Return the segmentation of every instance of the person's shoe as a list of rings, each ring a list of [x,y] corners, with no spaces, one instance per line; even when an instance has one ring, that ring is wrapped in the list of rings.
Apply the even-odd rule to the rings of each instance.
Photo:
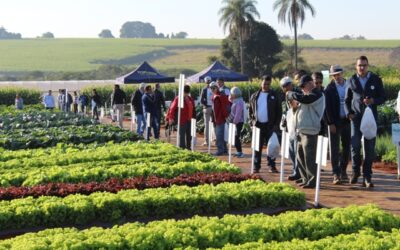
[[[371,178],[364,178],[362,186],[367,188],[371,188],[375,186],[374,185],[371,180]]]
[[[303,185],[302,188],[305,189],[314,189],[315,187],[315,185],[311,184],[305,184],[307,185]]]
[[[204,146],[208,146],[208,144],[209,143],[205,142],[201,145]]]
[[[356,184],[358,181],[359,176],[360,178],[360,174],[352,174],[352,176],[350,180],[350,184]]]
[[[269,170],[270,173],[279,173],[279,171],[275,168],[277,167],[270,167]]]
[[[225,154],[222,152],[217,152],[212,155],[217,156],[221,156]]]
[[[300,183],[303,183],[303,179],[301,178],[298,179],[294,182],[298,184]]]
[[[295,181],[299,179],[300,179],[300,177],[295,175],[290,175],[290,177],[289,175],[287,179],[290,181]]]
[[[335,185],[337,185],[341,184],[341,182],[338,176],[339,175],[334,174],[336,175],[333,175],[333,182],[331,182]]]
[[[244,154],[241,152],[239,152],[234,155],[238,158],[244,158]]]
[[[349,181],[349,178],[346,172],[342,173],[341,172],[340,180],[343,181]]]
[[[301,181],[301,182],[297,184],[299,187],[302,187],[308,184],[306,183],[305,183]]]

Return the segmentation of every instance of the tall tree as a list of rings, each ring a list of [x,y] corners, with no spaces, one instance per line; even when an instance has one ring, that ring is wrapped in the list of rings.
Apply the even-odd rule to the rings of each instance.
[[[222,0],[223,4],[226,4],[218,11],[221,16],[219,22],[222,26],[225,32],[229,28],[230,33],[237,32],[240,49],[240,58],[241,72],[244,73],[244,41],[249,31],[250,27],[250,23],[255,22],[255,17],[259,18],[259,14],[255,6],[255,4],[258,2],[254,0]]]
[[[297,42],[297,31],[299,24],[302,26],[305,19],[305,14],[308,9],[314,18],[316,12],[313,6],[309,2],[308,0],[276,0],[273,6],[273,10],[278,10],[278,21],[282,23],[288,23],[290,28],[294,30],[294,36],[295,42],[294,46],[295,54],[295,69],[298,70],[298,58],[297,51],[298,47]]]

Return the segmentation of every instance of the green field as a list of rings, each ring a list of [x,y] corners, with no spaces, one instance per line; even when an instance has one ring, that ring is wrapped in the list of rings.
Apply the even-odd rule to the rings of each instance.
[[[102,64],[114,64],[125,65],[133,68],[146,59],[160,70],[173,69],[190,69],[196,71],[200,70],[208,65],[207,58],[212,55],[219,56],[221,39],[177,39],[173,40],[165,39],[23,39],[21,40],[0,40],[0,72],[7,72],[44,71],[48,72],[55,71],[79,72],[96,69]],[[308,49],[321,48],[333,48],[381,50],[400,46],[400,40],[375,40],[353,41],[331,40],[312,40],[306,41],[300,40],[300,46],[307,49],[303,52],[306,58],[312,58],[312,56],[307,57]],[[285,45],[294,41],[284,40]],[[312,60],[307,59],[307,63],[313,64]],[[382,58],[383,63],[387,62]],[[331,61],[336,61],[334,57]]]

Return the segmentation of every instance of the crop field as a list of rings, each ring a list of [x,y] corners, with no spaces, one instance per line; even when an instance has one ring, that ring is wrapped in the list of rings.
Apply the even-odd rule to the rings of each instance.
[[[164,39],[24,39],[22,40],[0,40],[0,72],[19,72],[34,71],[57,72],[78,72],[96,69],[103,64],[117,64],[129,66],[133,68],[146,59],[160,70],[173,69],[188,69],[199,71],[208,65],[207,58],[211,56],[219,56],[221,39],[176,39],[172,40]],[[349,61],[348,57],[359,54],[359,50],[367,50],[365,54],[371,53],[371,57],[378,57],[378,64],[388,64],[387,56],[391,49],[400,46],[400,40],[370,40],[356,41],[328,40],[299,40],[300,47],[306,48],[302,54],[309,64],[326,63],[328,60],[321,60],[319,51],[313,49],[326,49],[324,58],[330,58],[329,62],[339,62],[344,56],[345,66]],[[345,56],[337,55],[339,49],[343,49]],[[294,41],[284,40],[284,44],[290,44]]]

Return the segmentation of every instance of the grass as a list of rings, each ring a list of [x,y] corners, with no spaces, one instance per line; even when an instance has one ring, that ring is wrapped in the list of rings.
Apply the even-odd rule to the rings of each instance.
[[[57,71],[78,72],[96,69],[102,64],[120,64],[135,67],[145,59],[161,70],[174,69],[190,69],[196,71],[203,69],[208,65],[207,58],[212,55],[219,56],[221,39],[94,39],[79,39],[33,39],[11,40],[0,40],[0,71],[7,72],[44,71],[48,72]],[[400,40],[376,40],[354,41],[330,40],[299,40],[300,47],[305,48],[302,54],[309,65],[339,63],[344,65],[353,63],[354,57],[360,55],[360,49],[368,49],[366,54],[371,56],[371,63],[377,65],[388,64],[389,48],[400,47]],[[290,40],[283,40],[284,44],[294,43]],[[329,50],[333,48],[346,48],[346,50]]]

